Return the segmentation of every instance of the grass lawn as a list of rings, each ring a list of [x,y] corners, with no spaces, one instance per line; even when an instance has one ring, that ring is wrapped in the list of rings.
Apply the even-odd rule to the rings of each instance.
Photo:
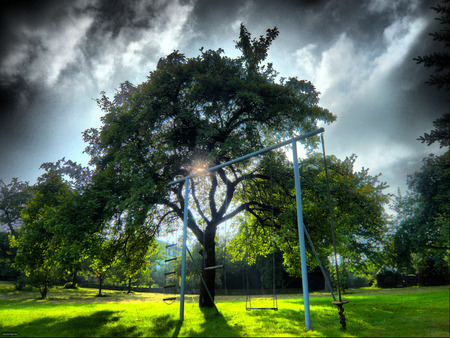
[[[3,335],[59,337],[128,336],[166,336],[170,337],[185,336],[251,337],[270,336],[365,337],[371,336],[388,337],[409,337],[413,336],[426,337],[449,337],[449,286],[394,289],[363,289],[351,290],[343,298],[351,302],[344,307],[347,320],[347,331],[340,330],[337,308],[331,304],[331,296],[320,293],[312,293],[310,297],[312,330],[305,333],[303,302],[301,297],[293,295],[280,295],[278,301],[279,311],[245,310],[245,297],[216,296],[219,315],[212,309],[202,310],[198,307],[196,297],[187,296],[185,307],[185,320],[181,325],[179,321],[179,302],[169,305],[162,302],[162,294],[133,293],[129,296],[125,293],[105,290],[106,297],[94,297],[96,290],[87,289],[65,290],[57,287],[50,290],[48,299],[40,300],[38,291],[16,291],[11,283],[0,282],[0,328]]]

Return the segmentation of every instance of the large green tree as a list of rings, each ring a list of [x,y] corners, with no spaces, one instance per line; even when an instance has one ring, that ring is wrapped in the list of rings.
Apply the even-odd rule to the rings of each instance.
[[[241,25],[239,39],[235,45],[243,54],[235,59],[224,56],[222,50],[202,50],[198,57],[187,58],[178,50],[159,60],[156,70],[152,71],[145,82],[135,86],[126,81],[112,100],[103,95],[98,102],[105,113],[100,130],[92,129],[85,131],[85,140],[89,142],[87,150],[93,157],[96,168],[94,182],[110,193],[108,208],[127,210],[127,215],[136,223],[143,223],[150,213],[160,217],[156,224],[163,225],[172,215],[182,219],[184,205],[183,190],[184,182],[168,187],[170,181],[190,174],[200,169],[233,159],[298,133],[316,129],[318,121],[331,122],[336,118],[329,112],[318,106],[319,94],[310,82],[293,78],[276,81],[277,74],[270,63],[264,64],[271,43],[278,36],[278,29],[268,29],[265,36],[253,39],[245,27]],[[216,266],[215,243],[216,232],[219,226],[244,210],[252,207],[250,203],[232,204],[237,191],[242,188],[242,182],[257,176],[247,164],[236,164],[206,175],[192,182],[191,208],[188,217],[188,226],[205,250],[206,266]],[[215,270],[205,270],[201,273],[214,297]],[[205,289],[201,286],[199,306],[212,306]]]

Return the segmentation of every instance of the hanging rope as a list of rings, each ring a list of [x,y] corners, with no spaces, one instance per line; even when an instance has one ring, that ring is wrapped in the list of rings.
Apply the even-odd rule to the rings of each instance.
[[[273,308],[274,310],[278,310],[277,300],[276,285],[276,261],[275,254],[276,246],[274,226],[274,200],[273,177],[273,161],[274,157],[272,151],[270,154],[270,170],[271,192],[271,222],[272,244],[273,278],[272,282],[273,284]]]
[[[330,216],[330,220],[332,235],[332,239],[334,251],[335,263],[336,275],[339,301],[334,301],[333,304],[337,305],[339,314],[340,324],[342,325],[342,329],[346,330],[346,324],[343,305],[349,302],[347,301],[343,301],[341,297],[340,281],[339,276],[339,269],[337,259],[337,255],[335,235],[334,221],[332,209],[329,181],[328,171],[326,157],[325,149],[324,140],[323,134],[321,134],[321,139],[323,154],[326,179],[327,193],[329,209]]]

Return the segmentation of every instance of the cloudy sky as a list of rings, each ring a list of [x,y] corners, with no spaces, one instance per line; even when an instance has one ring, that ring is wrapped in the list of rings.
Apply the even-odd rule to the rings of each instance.
[[[285,0],[281,1],[265,0],[180,0],[168,1],[134,0],[89,0],[17,1],[3,5],[0,14],[0,179],[9,182],[13,176],[33,184],[41,172],[38,167],[44,162],[55,161],[63,157],[87,164],[81,133],[88,128],[100,126],[101,112],[94,100],[103,89],[110,97],[121,83],[127,80],[135,84],[143,82],[150,71],[154,69],[159,58],[176,49],[190,57],[197,56],[201,47],[208,49],[223,48],[228,56],[235,57],[238,53],[234,46],[239,34],[239,26],[242,21],[254,36],[264,35],[267,28],[278,27],[280,34],[271,47],[268,59],[281,76],[294,76],[312,81],[321,93],[320,105],[337,114],[337,121],[326,128],[327,153],[343,158],[354,153],[358,155],[357,168],[369,168],[372,175],[382,173],[392,192],[406,188],[406,176],[419,168],[423,157],[440,151],[438,147],[427,147],[415,139],[432,128],[432,121],[448,110],[448,95],[424,83],[431,72],[411,59],[420,55],[425,55],[441,47],[427,34],[440,28],[430,7],[438,0]]]

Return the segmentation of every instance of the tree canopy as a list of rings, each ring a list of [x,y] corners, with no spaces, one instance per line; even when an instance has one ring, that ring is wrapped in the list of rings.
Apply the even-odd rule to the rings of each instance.
[[[197,170],[233,159],[273,143],[277,140],[315,129],[319,121],[330,123],[336,118],[328,111],[318,106],[319,94],[310,82],[293,78],[276,80],[277,74],[270,63],[264,64],[270,44],[278,34],[277,28],[267,30],[266,35],[255,39],[242,24],[236,47],[242,51],[242,56],[235,59],[224,56],[223,50],[202,50],[200,56],[189,58],[177,51],[159,60],[156,70],[152,71],[145,82],[139,85],[124,82],[112,100],[103,93],[98,102],[105,113],[102,128],[87,130],[84,135],[89,144],[87,152],[91,154],[96,168],[93,180],[109,192],[108,207],[111,213],[126,209],[127,221],[141,225],[150,213],[159,215],[158,226],[168,221],[171,216],[182,218],[184,203],[182,196],[182,184],[169,187],[167,184],[175,178],[183,177]],[[199,187],[193,186],[192,192],[195,208],[190,211],[188,225],[207,253],[207,266],[215,265],[215,236],[218,225],[246,209],[249,205],[237,205],[232,211],[228,207],[241,183],[255,175],[243,164],[237,164],[207,175],[204,194],[207,198],[201,201]],[[214,280],[214,271],[203,272],[209,286]],[[207,295],[202,291],[199,303],[210,306]]]

